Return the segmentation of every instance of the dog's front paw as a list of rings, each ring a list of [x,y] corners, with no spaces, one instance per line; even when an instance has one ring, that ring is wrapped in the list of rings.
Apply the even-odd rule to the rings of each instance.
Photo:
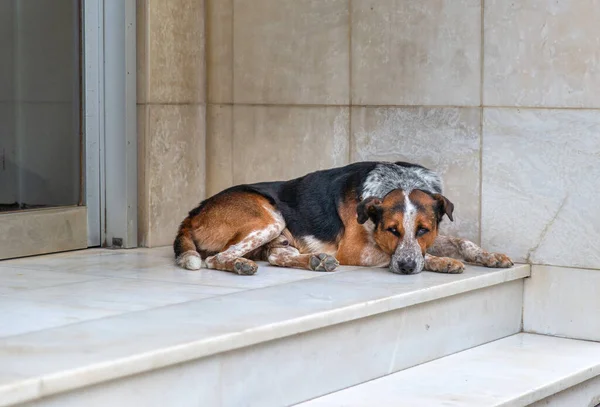
[[[443,272],[451,274],[458,274],[463,272],[465,267],[463,263],[460,261],[455,259],[449,258],[444,266],[444,269],[440,271]]]
[[[311,270],[316,271],[327,271],[327,272],[335,270],[339,265],[339,263],[336,258],[330,255],[323,253],[319,254],[315,254],[311,256],[309,265]]]
[[[435,272],[453,274],[458,274],[464,272],[464,264],[460,261],[452,258],[444,257],[435,257],[431,256],[426,259],[425,270]]]
[[[503,254],[499,253],[486,253],[481,256],[481,265],[492,268],[509,268],[513,266],[514,262],[507,256]]]

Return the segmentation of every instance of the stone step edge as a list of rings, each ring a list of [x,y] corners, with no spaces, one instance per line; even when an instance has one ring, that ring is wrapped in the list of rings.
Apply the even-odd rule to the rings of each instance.
[[[0,407],[5,407],[113,380],[145,373],[202,358],[291,336],[396,310],[525,278],[530,277],[530,266],[520,264],[508,269],[500,269],[496,272],[476,276],[468,279],[442,284],[427,288],[381,298],[287,320],[254,328],[239,332],[215,336],[210,338],[162,348],[126,357],[35,377],[0,386]]]

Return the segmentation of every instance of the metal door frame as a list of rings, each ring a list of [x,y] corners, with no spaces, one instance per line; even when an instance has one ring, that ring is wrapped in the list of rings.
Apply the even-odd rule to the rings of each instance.
[[[85,155],[85,204],[87,208],[88,246],[103,246],[128,248],[137,246],[137,151],[136,84],[136,0],[83,0],[83,52]]]

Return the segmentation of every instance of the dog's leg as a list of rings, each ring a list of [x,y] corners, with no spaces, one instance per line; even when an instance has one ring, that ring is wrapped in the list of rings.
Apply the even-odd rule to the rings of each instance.
[[[269,251],[268,260],[270,264],[278,266],[311,270],[316,271],[333,271],[340,263],[332,256],[324,253],[318,254],[301,254],[296,248],[290,247],[283,247],[281,248],[274,248]]]
[[[272,222],[252,230],[243,234],[234,241],[223,251],[213,256],[208,257],[205,261],[208,268],[234,272],[241,275],[252,275],[257,271],[258,265],[253,261],[243,256],[265,245],[280,235],[286,224],[278,216],[274,216]]]
[[[316,271],[332,271],[340,264],[334,257],[325,253],[313,254],[301,254],[298,249],[290,245],[290,241],[282,234],[267,245],[267,259],[270,264],[278,266],[311,270]]]
[[[464,265],[461,261],[448,257],[437,257],[430,254],[426,254],[425,257],[424,270],[429,271],[443,273],[456,274],[464,272]]]
[[[504,254],[487,252],[469,240],[458,238],[438,235],[433,245],[427,251],[430,255],[442,257],[450,257],[460,259],[473,264],[496,268],[505,268],[512,267],[514,264],[510,258]]]

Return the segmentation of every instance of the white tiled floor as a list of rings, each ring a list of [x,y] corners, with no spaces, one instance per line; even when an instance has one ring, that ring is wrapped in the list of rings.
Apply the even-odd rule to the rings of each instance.
[[[0,325],[0,337],[15,335],[128,312],[139,311],[242,291],[322,276],[322,273],[271,267],[263,264],[257,276],[241,276],[214,270],[188,271],[175,266],[171,246],[153,249],[115,250],[96,249],[0,261],[0,314],[2,318]]]

